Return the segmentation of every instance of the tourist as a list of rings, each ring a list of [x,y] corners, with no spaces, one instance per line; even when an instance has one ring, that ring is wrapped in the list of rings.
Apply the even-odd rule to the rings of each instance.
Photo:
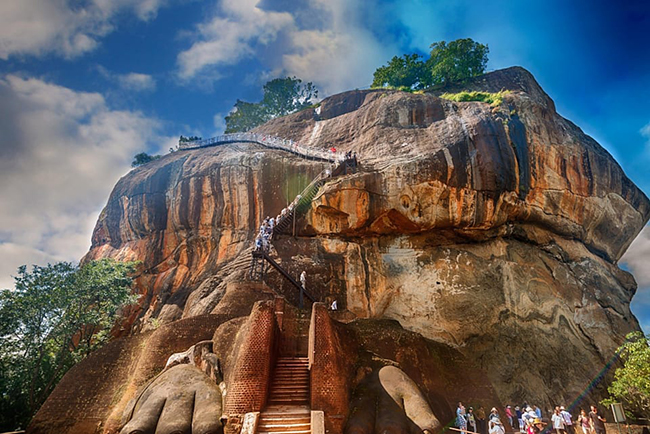
[[[337,306],[337,301],[335,298],[331,304],[331,310],[333,311],[337,311],[338,307]]]
[[[505,413],[509,423],[512,428],[514,428],[513,420],[513,416],[512,409],[510,405],[507,405],[505,409]]]
[[[300,281],[303,288],[303,289],[306,288],[306,272],[303,270],[300,276]]]
[[[456,419],[456,424],[457,428],[459,428],[462,434],[465,434],[467,429],[467,421],[465,415],[465,408],[462,403],[463,402],[459,402],[458,407],[456,411],[457,418]]]
[[[505,434],[505,430],[498,416],[498,411],[497,413],[496,408],[493,408],[491,414],[490,413],[489,428],[489,434]],[[494,418],[493,415],[497,415]]]
[[[521,407],[519,406],[515,406],[515,415],[517,419],[519,430],[521,432],[523,432],[524,427],[523,424]]]
[[[533,434],[539,434],[543,431],[544,427],[545,424],[543,423],[541,419],[537,418],[536,417],[531,425],[531,430]]]
[[[533,408],[536,415],[541,421],[542,418],[542,413],[541,408],[535,405],[533,405]]]
[[[469,430],[475,433],[477,432],[477,430],[475,418],[473,412],[473,408],[469,406],[466,417]]]
[[[606,431],[604,423],[606,419],[600,416],[596,407],[592,405],[591,407],[591,411],[589,414],[591,424],[596,433],[597,434],[606,434]]]
[[[581,428],[583,434],[590,434],[593,430],[590,421],[590,419],[584,409],[580,409],[580,415],[578,416],[577,423]]]
[[[491,410],[489,417],[489,419],[490,421],[494,419],[500,420],[498,411],[494,406]]]
[[[538,418],[534,411],[533,410],[529,405],[528,407],[526,407],[525,411],[522,415],[522,420],[525,428],[529,427],[528,426],[533,424],[534,419]]]
[[[553,429],[555,430],[556,434],[565,434],[565,426],[564,419],[560,413],[560,407],[556,406],[553,415],[551,416],[551,420],[553,424]]]
[[[476,413],[476,417],[478,428],[480,434],[487,434],[487,427],[485,410],[484,410],[483,406],[479,406]]]
[[[560,406],[560,414],[563,418],[564,419],[565,429],[568,434],[577,434],[574,429],[573,425],[572,416],[568,411],[566,411],[564,406]]]

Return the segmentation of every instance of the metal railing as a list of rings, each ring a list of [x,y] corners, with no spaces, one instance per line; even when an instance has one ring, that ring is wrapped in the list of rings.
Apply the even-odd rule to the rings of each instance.
[[[271,149],[279,149],[310,158],[332,162],[340,160],[334,152],[314,149],[300,144],[289,139],[284,139],[268,135],[255,133],[235,133],[233,134],[226,134],[206,139],[179,143],[179,150],[184,150],[215,146],[231,143],[244,142],[255,143]]]

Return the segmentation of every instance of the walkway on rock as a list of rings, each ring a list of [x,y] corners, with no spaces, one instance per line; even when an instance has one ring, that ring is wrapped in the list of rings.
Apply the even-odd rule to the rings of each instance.
[[[270,149],[274,149],[283,150],[306,158],[334,163],[338,160],[336,154],[330,151],[319,150],[304,146],[289,139],[284,139],[264,134],[250,133],[235,133],[233,134],[226,134],[207,139],[179,143],[179,150],[186,150],[223,145],[231,143],[255,143]]]
[[[252,256],[250,275],[252,280],[263,280],[267,270],[266,262],[280,272],[300,293],[300,308],[303,308],[303,296],[307,297],[311,302],[316,302],[315,298],[283,268],[269,256],[271,240],[274,236],[286,231],[299,216],[306,211],[320,189],[326,182],[334,177],[356,171],[357,165],[356,155],[348,151],[343,159],[338,160],[338,164],[332,169],[325,169],[316,176],[294,200],[290,205],[282,210],[281,214],[275,218],[271,218],[269,222],[265,220],[255,241],[255,245]]]

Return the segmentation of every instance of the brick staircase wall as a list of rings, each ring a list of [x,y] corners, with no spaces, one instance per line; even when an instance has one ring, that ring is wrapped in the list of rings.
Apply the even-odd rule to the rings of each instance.
[[[280,334],[275,317],[275,307],[273,301],[256,303],[249,318],[246,332],[242,338],[238,340],[241,344],[236,358],[236,362],[226,397],[225,413],[229,415],[242,415],[246,413],[259,411],[265,406],[273,367],[277,356],[277,340]]]
[[[321,303],[313,303],[309,335],[309,353],[311,396],[311,409],[325,411],[325,431],[342,433],[348,414],[355,360],[346,355],[351,355],[359,353],[350,339],[348,339],[345,333],[330,317],[325,304]]]

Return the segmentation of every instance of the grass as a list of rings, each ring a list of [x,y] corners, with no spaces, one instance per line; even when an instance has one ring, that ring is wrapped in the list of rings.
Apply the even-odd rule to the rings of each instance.
[[[496,93],[492,93],[479,91],[463,91],[456,93],[445,93],[439,96],[442,98],[458,102],[475,101],[487,103],[493,106],[499,106],[503,101],[503,97],[511,91],[501,91]]]

